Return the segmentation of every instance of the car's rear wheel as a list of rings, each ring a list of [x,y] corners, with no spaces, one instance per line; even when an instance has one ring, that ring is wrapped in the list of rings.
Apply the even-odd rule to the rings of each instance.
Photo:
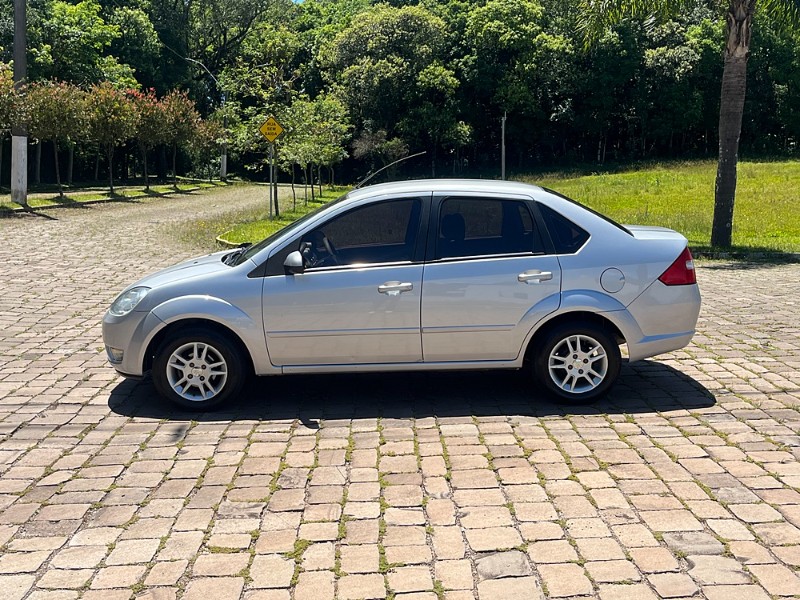
[[[194,329],[186,329],[167,339],[157,351],[153,365],[152,376],[155,387],[162,396],[184,407],[196,410],[206,410],[216,407],[239,394],[246,381],[246,363],[238,347],[226,336],[217,332]]]
[[[616,380],[619,373],[621,359],[619,347],[612,336],[599,326],[589,323],[570,324],[566,323],[555,327],[546,334],[538,346],[534,361],[534,372],[538,380],[551,395],[562,401],[579,403],[592,401],[606,394]]]

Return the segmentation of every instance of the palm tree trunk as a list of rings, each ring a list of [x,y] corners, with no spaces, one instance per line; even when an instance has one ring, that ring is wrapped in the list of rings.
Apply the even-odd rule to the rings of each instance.
[[[746,89],[746,72],[750,41],[752,20],[755,0],[732,0],[727,14],[727,41],[725,50],[721,97],[719,125],[719,156],[715,187],[715,200],[711,240],[711,246],[727,248],[731,246],[733,217],[737,177],[738,153]]]

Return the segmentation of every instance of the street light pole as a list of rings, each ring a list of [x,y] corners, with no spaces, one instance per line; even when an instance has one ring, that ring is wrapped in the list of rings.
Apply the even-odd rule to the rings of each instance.
[[[15,123],[12,127],[11,182],[11,200],[27,209],[27,129],[23,123]],[[26,43],[26,0],[14,0],[14,44],[13,53],[14,63],[13,76],[15,89],[19,91],[23,85],[27,76]]]
[[[506,147],[505,143],[506,129],[506,122],[507,114],[506,111],[501,119],[501,131],[502,129],[501,138],[501,180],[506,180]]]
[[[187,61],[195,64],[199,66],[212,78],[221,94],[221,103],[220,107],[223,112],[223,127],[225,138],[221,146],[220,153],[220,178],[223,182],[227,180],[227,136],[228,118],[225,110],[226,96],[217,79],[209,69],[200,61],[192,58],[183,56],[168,46],[164,46],[181,58]]]

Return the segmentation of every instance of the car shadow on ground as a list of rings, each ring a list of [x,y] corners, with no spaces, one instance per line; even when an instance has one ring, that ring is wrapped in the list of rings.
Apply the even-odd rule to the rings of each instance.
[[[328,375],[300,375],[254,378],[234,405],[211,412],[192,412],[172,405],[158,396],[149,378],[139,381],[124,380],[112,390],[108,402],[110,409],[118,415],[183,422],[254,421],[289,421],[297,419],[311,427],[316,427],[320,420],[341,420],[377,418],[396,419],[435,417],[492,416],[522,416],[539,417],[573,415],[654,413],[705,408],[715,405],[716,398],[700,383],[668,365],[653,361],[643,361],[632,365],[624,364],[618,383],[605,399],[589,405],[569,405],[554,403],[523,373],[516,371],[379,373]]]

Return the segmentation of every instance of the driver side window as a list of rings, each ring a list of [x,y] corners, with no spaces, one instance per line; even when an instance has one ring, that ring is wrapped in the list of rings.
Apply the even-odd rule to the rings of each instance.
[[[299,248],[309,268],[344,265],[371,264],[412,261],[418,236],[422,202],[417,198],[407,198],[376,203],[354,209],[327,222],[303,236]]]

